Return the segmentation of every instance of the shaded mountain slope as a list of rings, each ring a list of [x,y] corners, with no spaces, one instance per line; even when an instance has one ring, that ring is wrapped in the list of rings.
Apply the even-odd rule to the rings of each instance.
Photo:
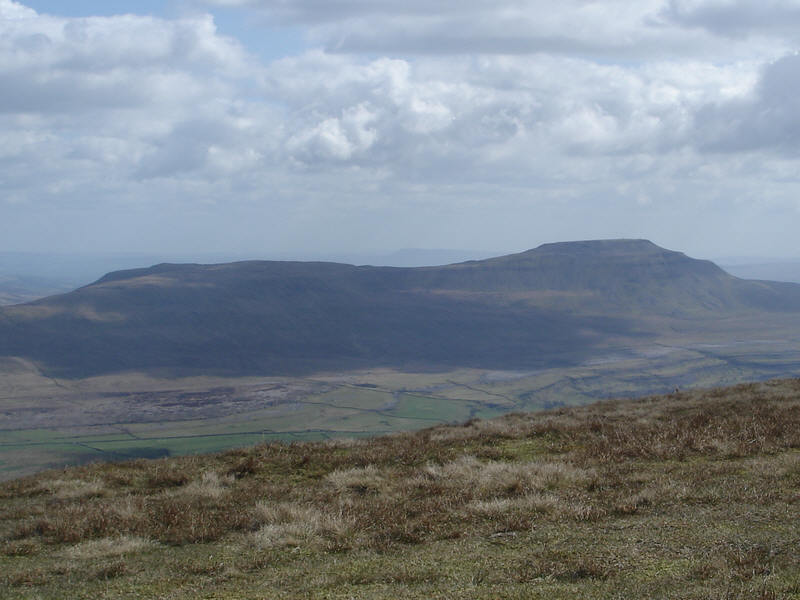
[[[70,293],[0,310],[0,355],[21,356],[35,360],[49,372],[69,377],[132,369],[172,369],[243,373],[288,373],[327,368],[347,368],[378,365],[428,366],[536,367],[581,360],[616,338],[642,335],[636,316],[695,316],[724,311],[800,311],[800,285],[739,281],[708,261],[698,261],[641,239],[548,244],[519,254],[440,267],[404,268],[357,266],[329,263],[268,262],[255,261],[217,265],[164,265],[112,273],[93,284]]]

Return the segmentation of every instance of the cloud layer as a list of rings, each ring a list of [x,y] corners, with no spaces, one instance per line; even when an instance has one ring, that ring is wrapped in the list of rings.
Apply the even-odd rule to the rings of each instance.
[[[800,148],[800,120],[794,107],[800,81],[800,59],[794,52],[800,3],[776,0],[753,10],[750,3],[722,0],[568,1],[555,5],[532,0],[472,1],[450,3],[348,0],[205,0],[198,11],[176,19],[136,16],[66,18],[39,14],[15,0],[0,0],[0,218],[0,235],[19,248],[29,244],[38,218],[55,214],[77,230],[94,232],[97,247],[154,245],[163,248],[259,250],[359,248],[386,250],[412,245],[512,249],[560,238],[646,235],[669,245],[693,244],[699,253],[729,253],[723,232],[697,237],[712,222],[733,230],[752,227],[750,251],[789,252],[793,237],[775,232],[775,218],[796,217],[798,205],[792,161]],[[312,45],[302,54],[270,62],[259,61],[241,42],[218,32],[212,12],[219,6],[247,11],[271,27],[301,27]],[[53,234],[53,247],[76,243],[74,237]]]
[[[203,0],[199,4],[207,6],[237,6],[259,11],[272,22],[305,26],[312,39],[324,45],[327,51],[389,53],[421,55],[443,53],[473,54],[478,53],[521,54],[535,53],[582,54],[594,57],[614,57],[637,60],[644,58],[685,57],[701,52],[709,58],[749,57],[755,51],[764,52],[789,47],[797,41],[800,4],[791,0],[773,0],[756,4],[739,0],[563,0],[556,5],[546,0],[463,0],[459,2],[438,2],[386,0]]]

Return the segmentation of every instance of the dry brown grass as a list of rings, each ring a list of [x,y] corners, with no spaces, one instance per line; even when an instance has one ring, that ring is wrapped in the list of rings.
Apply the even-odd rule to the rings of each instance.
[[[89,559],[97,559],[121,556],[154,548],[155,544],[149,540],[143,538],[128,536],[121,536],[114,538],[106,538],[95,540],[89,540],[70,547],[65,550],[64,554],[67,558],[84,560]]]
[[[41,483],[39,487],[40,491],[50,494],[60,499],[70,499],[75,500],[100,497],[108,494],[106,487],[102,481],[96,480],[86,481],[79,479],[53,479]]]
[[[342,512],[323,511],[313,506],[306,506],[289,503],[280,503],[258,502],[255,507],[255,514],[258,521],[264,524],[249,537],[253,545],[260,548],[282,547],[317,546],[341,547],[345,545],[356,521]]]
[[[360,494],[379,493],[382,489],[386,487],[386,475],[374,465],[369,465],[365,467],[356,467],[348,469],[338,469],[326,475],[325,480],[331,484],[338,492],[352,492]]]
[[[234,475],[228,474],[221,476],[216,471],[205,471],[199,478],[192,481],[187,485],[171,490],[170,493],[174,495],[182,495],[190,497],[220,499],[235,481]]]
[[[460,490],[469,489],[473,493],[485,499],[501,495],[516,495],[573,486],[580,487],[588,487],[596,481],[597,476],[594,470],[580,468],[563,462],[543,461],[513,462],[491,461],[483,462],[472,456],[468,455],[443,465],[430,465],[421,470],[422,481],[419,477],[415,479],[423,486],[426,479],[446,487],[454,487]]]

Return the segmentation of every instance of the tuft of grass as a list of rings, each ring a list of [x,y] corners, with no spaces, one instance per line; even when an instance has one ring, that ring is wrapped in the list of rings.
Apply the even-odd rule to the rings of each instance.
[[[38,490],[64,500],[76,500],[101,497],[106,496],[108,492],[104,483],[97,479],[87,481],[80,479],[59,479],[45,480],[39,484]]]
[[[257,548],[320,546],[342,549],[348,545],[348,539],[354,527],[355,521],[342,512],[324,512],[312,506],[299,506],[289,503],[274,503],[258,502],[255,507],[256,517],[263,525],[250,536],[250,542]]]
[[[385,486],[385,478],[383,473],[374,465],[368,465],[364,467],[356,467],[348,469],[338,469],[326,475],[325,480],[331,484],[337,491],[342,492],[346,491],[363,495],[379,493]]]
[[[175,493],[186,496],[203,497],[217,499],[223,496],[226,490],[231,487],[235,480],[234,474],[228,474],[221,476],[214,471],[207,471],[202,473],[201,477],[178,489]]]
[[[441,466],[431,465],[423,469],[423,474],[435,482],[442,482],[446,485],[471,490],[481,497],[491,497],[499,495],[518,495],[537,491],[576,486],[588,487],[596,480],[597,474],[592,470],[583,469],[563,462],[520,462],[480,461],[474,457],[468,455]]]
[[[79,543],[66,549],[63,553],[67,558],[85,560],[93,560],[112,557],[116,557],[152,549],[156,547],[152,541],[142,538],[130,536],[120,536],[113,538],[106,538],[95,540],[90,540]]]

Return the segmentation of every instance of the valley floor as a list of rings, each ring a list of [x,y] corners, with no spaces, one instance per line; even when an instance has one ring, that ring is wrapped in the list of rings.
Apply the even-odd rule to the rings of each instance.
[[[702,331],[690,323],[680,322],[685,330],[634,346],[610,344],[605,352],[582,364],[525,371],[491,371],[475,369],[435,370],[415,372],[381,369],[293,378],[283,377],[222,378],[218,377],[170,378],[131,373],[77,380],[57,379],[45,376],[32,363],[19,359],[0,359],[0,481],[59,466],[145,457],[173,456],[222,450],[276,440],[308,441],[376,435],[421,429],[437,424],[462,422],[472,418],[488,418],[513,411],[533,411],[562,406],[576,406],[611,397],[628,397],[800,375],[800,330],[789,329],[784,318],[772,323],[760,319],[704,322]]]

